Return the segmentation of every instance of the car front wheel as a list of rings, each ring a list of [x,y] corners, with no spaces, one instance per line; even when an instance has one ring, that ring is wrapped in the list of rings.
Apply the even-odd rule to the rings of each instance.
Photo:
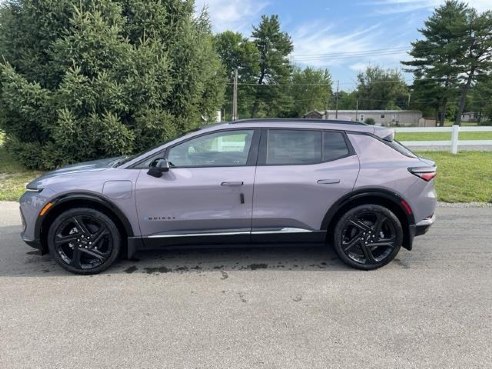
[[[107,269],[117,259],[120,249],[121,237],[117,227],[111,218],[101,212],[94,209],[86,208],[75,208],[64,212],[58,216],[50,226],[48,234],[48,246],[51,254],[57,262],[61,266],[68,271],[78,274],[97,274]]]
[[[334,237],[334,248],[341,260],[350,266],[358,269],[367,270],[376,269],[385,265],[395,258],[401,247],[403,240],[403,231],[400,221],[392,211],[380,205],[361,205],[351,209],[340,218],[335,228]]]

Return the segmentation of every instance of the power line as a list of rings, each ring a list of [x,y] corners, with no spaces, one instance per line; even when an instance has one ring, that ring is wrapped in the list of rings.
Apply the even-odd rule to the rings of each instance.
[[[402,47],[400,48],[393,48],[373,49],[369,50],[351,51],[346,51],[334,52],[322,54],[296,54],[296,56],[328,56],[349,55],[353,54],[370,53],[376,53],[390,51],[404,51],[408,50],[408,47]]]
[[[296,61],[313,61],[336,60],[360,58],[375,56],[384,56],[397,55],[402,54],[402,51],[386,51],[388,52],[368,53],[363,53],[344,55],[346,54],[340,54],[331,56],[321,55],[316,55],[301,57],[296,55],[290,56],[291,60]]]
[[[283,83],[261,84],[261,85],[254,83],[247,83],[239,82],[237,86],[247,86],[270,87],[295,86],[331,86],[333,83],[290,83]],[[408,84],[412,84],[412,81],[400,80],[383,80],[379,81],[375,81],[374,84],[389,83],[400,83],[402,82]],[[413,81],[426,81],[441,82],[445,82],[445,79],[427,78],[420,78]],[[358,81],[347,82],[349,81],[340,81],[340,85],[349,85],[358,84]],[[226,83],[229,85],[233,85],[233,83]]]

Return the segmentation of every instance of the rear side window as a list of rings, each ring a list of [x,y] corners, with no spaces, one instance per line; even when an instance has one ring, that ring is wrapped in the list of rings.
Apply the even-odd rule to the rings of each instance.
[[[346,156],[350,153],[348,148],[343,134],[339,132],[323,132],[323,161],[332,161]]]
[[[273,165],[284,165],[289,164],[293,165],[300,164],[312,164],[321,162],[322,142],[322,136],[320,131],[300,130],[269,130],[267,136],[267,147],[266,164]]]
[[[332,161],[347,156],[350,152],[342,132],[311,130],[292,130],[272,129],[268,131],[267,142],[266,165],[291,165],[314,164],[327,161]]]

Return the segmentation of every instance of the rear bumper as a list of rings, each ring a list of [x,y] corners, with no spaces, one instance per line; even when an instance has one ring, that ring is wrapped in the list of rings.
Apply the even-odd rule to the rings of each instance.
[[[426,233],[433,224],[435,221],[435,215],[431,216],[433,217],[427,218],[417,223],[415,229],[416,227],[415,236],[417,236],[422,235]]]

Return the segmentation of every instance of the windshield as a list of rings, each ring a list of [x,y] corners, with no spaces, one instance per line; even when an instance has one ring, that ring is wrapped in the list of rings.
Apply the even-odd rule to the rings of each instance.
[[[140,152],[136,154],[124,157],[116,161],[113,165],[113,167],[118,167],[123,165],[138,157],[159,147],[166,144],[172,140],[168,140],[168,141],[163,142],[153,147],[146,150]]]
[[[144,154],[160,147],[176,139],[178,137],[176,137],[160,143],[150,148],[133,155],[123,157],[115,162],[112,167],[119,167]],[[201,130],[203,128],[195,128],[184,132],[179,136],[183,136],[187,134]]]

